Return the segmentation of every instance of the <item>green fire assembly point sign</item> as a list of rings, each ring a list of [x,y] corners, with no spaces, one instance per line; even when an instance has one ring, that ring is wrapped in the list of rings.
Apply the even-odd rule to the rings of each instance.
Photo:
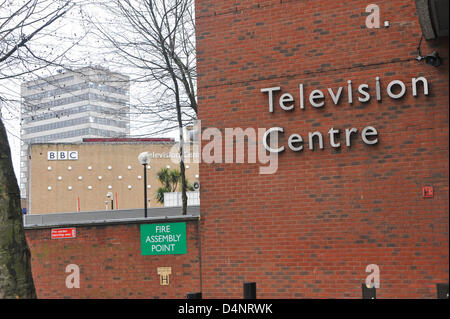
[[[187,254],[186,235],[186,225],[185,221],[180,223],[149,224],[141,224],[141,255],[160,255],[183,254]]]

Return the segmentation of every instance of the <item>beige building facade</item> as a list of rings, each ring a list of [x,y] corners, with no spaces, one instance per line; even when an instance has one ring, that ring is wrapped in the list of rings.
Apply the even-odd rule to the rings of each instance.
[[[135,139],[125,138],[117,139],[97,138],[95,139],[84,139],[84,143],[56,143],[34,144],[30,145],[28,151],[28,170],[29,174],[27,210],[27,214],[40,214],[85,211],[93,211],[109,209],[131,209],[144,207],[144,166],[138,162],[138,155],[143,152],[149,152],[151,156],[151,161],[147,168],[147,195],[148,207],[159,207],[164,206],[156,201],[156,193],[158,188],[162,186],[157,177],[157,172],[164,168],[179,169],[178,145],[170,139]],[[199,181],[197,155],[194,144],[187,144],[185,157],[186,175],[187,180],[192,184]]]
[[[22,83],[21,88],[21,131],[20,192],[23,199],[27,197],[27,153],[28,145],[36,143],[80,143],[85,138],[92,138],[96,137],[111,138],[128,137],[130,133],[129,77],[108,70],[104,68],[91,66],[71,71],[60,70],[53,76]]]

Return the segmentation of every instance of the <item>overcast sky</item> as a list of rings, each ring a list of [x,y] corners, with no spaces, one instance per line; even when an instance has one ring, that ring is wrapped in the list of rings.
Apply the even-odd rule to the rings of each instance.
[[[106,24],[113,24],[115,20],[104,11],[91,4],[87,4],[72,10],[53,25],[50,29],[34,40],[33,45],[37,48],[51,49],[56,54],[65,50],[71,48],[64,63],[69,67],[76,68],[88,65],[98,65],[129,75],[135,74],[134,70],[118,69],[113,61],[115,58],[107,53],[102,43],[91,33],[93,29],[89,22],[91,18]],[[2,106],[2,118],[7,132],[11,150],[15,174],[19,177],[20,167],[20,106],[18,102]],[[136,112],[131,111],[130,134],[136,137],[150,137],[163,136],[178,139],[178,134],[177,130],[161,132],[164,128],[155,124],[155,120],[146,115],[140,115]],[[48,68],[29,75],[21,76],[13,80],[0,80],[0,94],[11,99],[20,100],[20,84],[25,81],[48,76],[56,72],[56,68]],[[138,99],[144,99],[149,93],[146,84],[131,84],[130,90],[131,104],[136,104]]]

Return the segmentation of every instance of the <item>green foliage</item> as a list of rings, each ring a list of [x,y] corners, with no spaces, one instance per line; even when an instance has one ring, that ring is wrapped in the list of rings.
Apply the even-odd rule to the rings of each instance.
[[[189,191],[193,191],[195,190],[193,185],[189,183],[187,179],[186,180],[186,190]]]
[[[164,193],[169,192],[170,192],[170,189],[164,187],[160,187],[157,189],[156,198],[157,202],[162,203],[164,203]]]
[[[181,186],[181,174],[178,169],[174,169],[162,168],[157,174],[158,179],[162,185],[162,187],[157,188],[156,199],[159,203],[164,203],[164,193],[169,192],[176,192],[180,183]],[[194,189],[193,185],[189,183],[186,178],[186,190],[193,191]]]

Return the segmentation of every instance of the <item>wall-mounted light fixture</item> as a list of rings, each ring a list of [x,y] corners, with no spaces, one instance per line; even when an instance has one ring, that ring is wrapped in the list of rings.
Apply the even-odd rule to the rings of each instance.
[[[107,199],[111,201],[111,210],[114,210],[114,203],[113,196],[112,192],[108,192],[106,195],[107,198],[109,198]],[[107,202],[106,200],[105,205]]]

